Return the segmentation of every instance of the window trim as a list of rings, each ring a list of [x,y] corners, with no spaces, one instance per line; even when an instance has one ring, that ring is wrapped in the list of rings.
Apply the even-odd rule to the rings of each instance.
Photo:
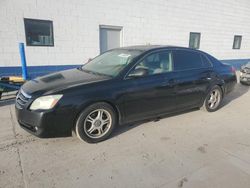
[[[128,70],[123,78],[124,80],[131,79],[129,76],[130,72],[144,59],[149,56],[155,53],[160,53],[165,51],[166,52],[170,52],[171,54],[172,63],[172,67],[173,71],[160,73],[151,75],[143,76],[141,78],[153,76],[167,74],[174,72],[174,65],[173,54],[173,50],[171,49],[158,49],[160,50],[156,50],[149,53],[147,53],[137,60],[135,64]]]
[[[56,46],[54,44],[54,36],[53,21],[51,20],[46,20],[36,19],[28,18],[24,18],[24,26],[25,32],[26,46],[33,47],[52,47]],[[52,44],[50,45],[33,45],[28,43],[28,34],[25,22],[26,20],[40,22],[38,23],[42,23],[46,22],[51,24],[52,40]]]
[[[189,37],[189,48],[194,49],[200,49],[200,46],[201,34],[200,32],[190,32]],[[191,36],[192,34],[196,34],[199,35],[198,47],[196,48],[194,48],[190,47],[191,41]]]
[[[206,54],[200,53],[201,58],[203,65],[204,68],[212,68],[213,66],[212,62],[210,60],[207,56]],[[202,56],[206,59],[207,59],[207,60],[210,65],[209,67],[206,67],[203,61]]]
[[[243,39],[242,35],[234,35],[233,45],[232,49],[236,50],[240,50],[241,49],[242,37]],[[240,43],[238,48],[235,47],[236,43],[236,38],[239,37],[240,39]]]
[[[153,51],[149,53],[147,53],[137,60],[135,64],[129,68],[125,74],[124,75],[126,76],[123,76],[123,80],[131,79],[132,78],[128,77],[129,73],[133,70],[136,65],[142,61],[140,60],[142,60],[148,56],[154,53],[165,51],[171,52],[172,64],[173,71],[169,72],[166,72],[153,75],[143,76],[142,78],[148,77],[151,76],[161,75],[165,74],[176,73],[193,70],[195,70],[210,69],[214,67],[214,65],[211,61],[206,54],[202,53],[202,52],[191,49],[186,48],[184,49],[175,48],[173,49],[160,49]],[[176,51],[181,51],[179,50],[184,51],[195,53],[197,53],[200,57],[202,65],[202,67],[198,68],[192,68],[180,70],[176,70],[175,68],[175,64],[174,53]],[[205,56],[208,60],[211,65],[211,67],[204,67],[203,60],[202,62],[201,55]]]

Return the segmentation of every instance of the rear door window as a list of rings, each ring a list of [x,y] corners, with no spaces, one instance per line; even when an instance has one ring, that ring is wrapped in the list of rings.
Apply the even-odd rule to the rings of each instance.
[[[212,65],[210,61],[209,60],[205,55],[201,54],[201,58],[203,63],[203,67],[208,68],[208,67],[212,67]]]
[[[176,50],[173,52],[174,64],[174,69],[175,71],[179,71],[191,69],[198,69],[203,67],[202,64],[203,64],[202,61],[200,54],[200,53],[183,50]]]

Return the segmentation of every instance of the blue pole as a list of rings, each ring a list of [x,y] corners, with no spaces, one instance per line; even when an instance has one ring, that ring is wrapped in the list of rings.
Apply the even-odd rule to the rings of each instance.
[[[27,70],[26,59],[25,52],[24,43],[19,43],[19,51],[21,59],[22,69],[22,76],[24,80],[27,80],[28,75],[27,74]]]

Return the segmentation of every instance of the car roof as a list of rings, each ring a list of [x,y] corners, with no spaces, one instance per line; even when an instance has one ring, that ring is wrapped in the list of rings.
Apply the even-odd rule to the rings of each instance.
[[[147,51],[151,51],[161,49],[183,49],[195,51],[200,51],[198,50],[192,49],[190,48],[177,46],[165,45],[138,45],[134,46],[130,46],[118,48],[115,49],[133,50]]]

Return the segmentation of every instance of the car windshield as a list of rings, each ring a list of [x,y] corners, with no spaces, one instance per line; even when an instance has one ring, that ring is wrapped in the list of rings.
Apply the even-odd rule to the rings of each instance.
[[[88,72],[110,76],[114,77],[118,75],[132,60],[143,52],[144,51],[136,50],[132,50],[118,49],[116,50],[112,50],[105,53],[95,58],[81,67],[82,70]]]

